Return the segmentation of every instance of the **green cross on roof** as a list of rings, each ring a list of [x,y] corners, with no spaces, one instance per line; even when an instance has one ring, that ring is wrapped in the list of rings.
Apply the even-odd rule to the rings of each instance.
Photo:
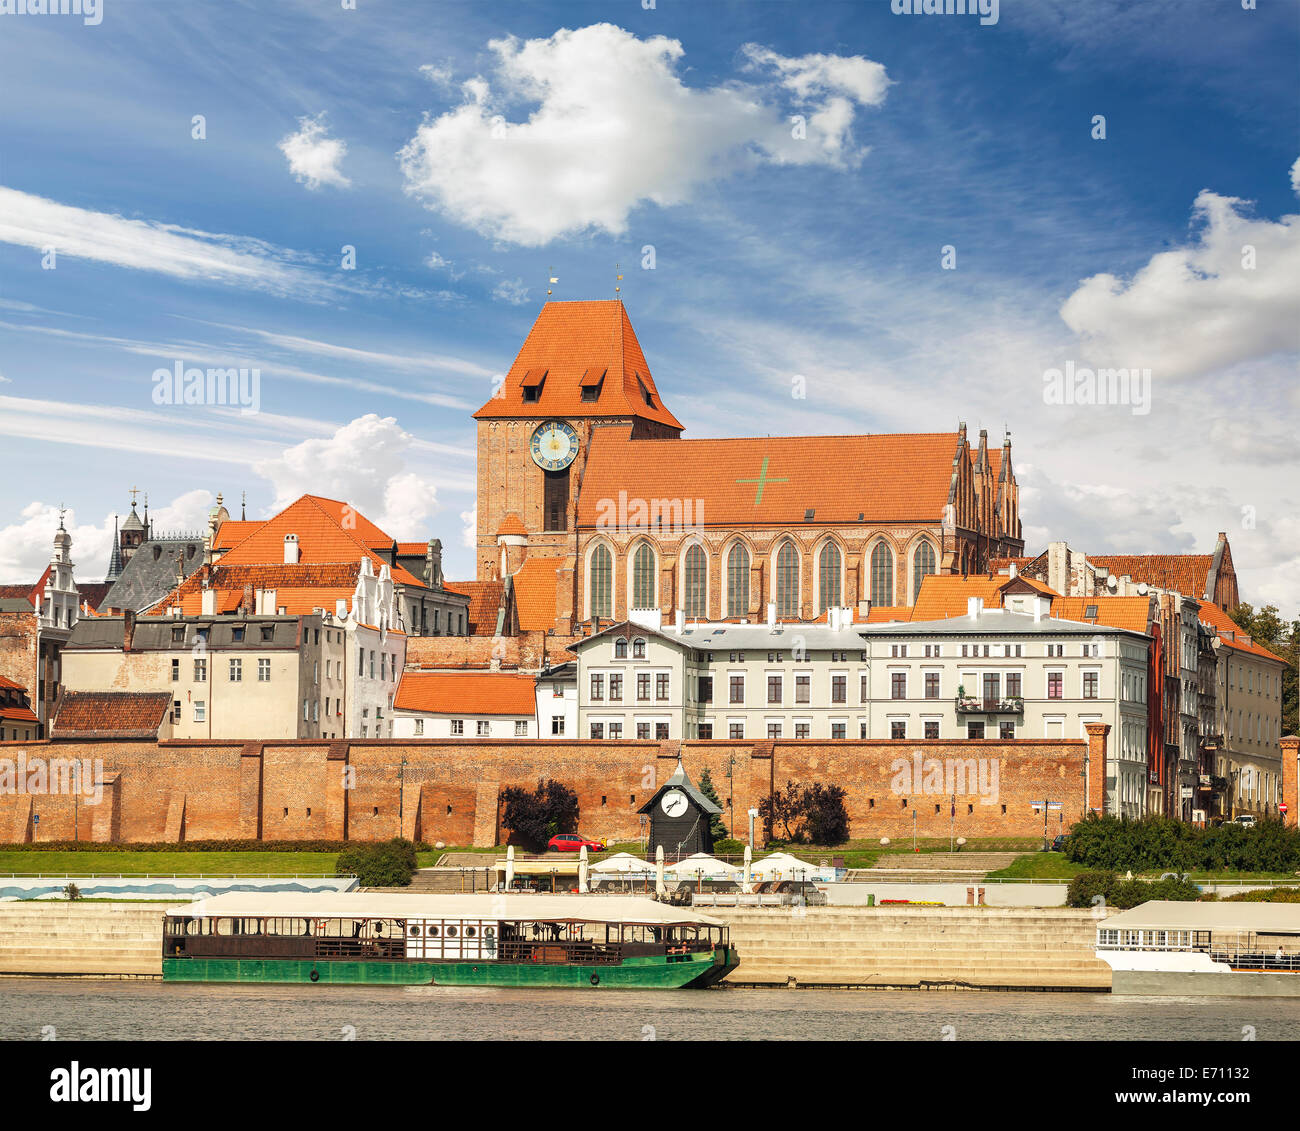
[[[750,479],[737,479],[736,483],[753,483],[757,484],[756,494],[754,504],[756,506],[761,504],[766,483],[789,482],[786,477],[768,477],[767,472],[770,457],[764,456],[759,477]]]

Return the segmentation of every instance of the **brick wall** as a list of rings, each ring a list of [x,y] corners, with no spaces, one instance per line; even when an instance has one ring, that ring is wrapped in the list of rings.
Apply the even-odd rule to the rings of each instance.
[[[38,622],[34,613],[8,612],[0,614],[0,675],[21,685],[27,690],[33,710],[37,710],[37,704],[41,697],[41,688],[37,685],[38,662]]]
[[[1300,816],[1300,799],[1298,785],[1300,771],[1300,736],[1286,736],[1280,739],[1281,751],[1282,785],[1283,801],[1289,808],[1283,820],[1287,827],[1296,827]]]
[[[517,636],[413,637],[407,641],[406,663],[408,668],[427,668],[488,667],[495,659],[501,667],[537,672],[546,661],[553,665],[570,661],[576,658],[565,649],[578,637],[551,635],[540,632],[528,632]]]
[[[675,769],[679,748],[693,781],[708,768],[724,807],[724,821],[744,840],[748,826],[747,811],[788,781],[836,783],[847,788],[853,838],[948,836],[1032,836],[1043,832],[1043,813],[1030,802],[1061,801],[1063,808],[1050,814],[1049,832],[1065,827],[1083,811],[1084,743],[1035,741],[924,742],[848,741],[725,742],[347,741],[300,740],[279,742],[45,742],[0,744],[0,758],[93,759],[108,782],[100,803],[63,796],[0,793],[0,838],[11,842],[72,839],[74,807],[82,839],[144,842],[213,839],[386,839],[400,833],[432,842],[494,844],[500,837],[496,816],[500,791],[514,784],[531,788],[542,778],[555,778],[578,793],[584,834],[632,840],[641,832],[637,810]],[[1104,767],[1104,735],[1093,735],[1092,766]]]

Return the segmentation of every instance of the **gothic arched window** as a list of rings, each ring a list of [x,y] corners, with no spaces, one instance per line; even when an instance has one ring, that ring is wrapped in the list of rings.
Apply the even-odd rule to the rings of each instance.
[[[656,607],[656,559],[654,551],[649,544],[643,542],[635,552],[633,560],[633,592],[632,609],[648,609]]]
[[[892,606],[894,593],[894,560],[892,552],[885,542],[879,542],[871,554],[871,600],[874,607]]]
[[[683,611],[687,617],[707,618],[706,598],[707,594],[707,565],[704,552],[700,544],[693,544],[687,550],[684,563],[683,590]]]
[[[730,551],[727,560],[727,600],[726,617],[746,617],[749,611],[749,595],[751,560],[747,548],[741,544],[735,544]]]
[[[914,551],[913,564],[913,587],[912,600],[914,605],[919,595],[923,578],[936,572],[936,562],[934,550],[928,541],[922,541]]]
[[[841,565],[842,557],[837,545],[829,541],[823,548],[819,556],[819,580],[818,615],[831,607],[839,607],[841,603]]]
[[[595,617],[612,617],[612,555],[605,545],[597,545],[590,558],[588,588],[590,604],[590,616]]]
[[[776,573],[776,593],[777,615],[782,618],[797,619],[799,615],[799,556],[792,541],[787,539],[781,546],[777,554]]]

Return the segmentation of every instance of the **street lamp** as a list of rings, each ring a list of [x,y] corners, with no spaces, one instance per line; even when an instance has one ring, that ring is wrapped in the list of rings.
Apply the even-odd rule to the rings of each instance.
[[[729,757],[728,771],[729,791],[728,798],[729,820],[729,831],[730,839],[734,839],[734,768],[736,764],[734,753]]]
[[[399,826],[398,835],[401,836],[404,830],[404,770],[407,764],[407,760],[404,755],[399,765]]]

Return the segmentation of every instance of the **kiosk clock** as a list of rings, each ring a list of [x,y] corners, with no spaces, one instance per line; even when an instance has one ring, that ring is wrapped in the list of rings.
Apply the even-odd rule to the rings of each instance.
[[[532,459],[540,467],[548,471],[560,471],[571,465],[578,453],[579,437],[574,428],[564,421],[546,421],[539,425],[532,434],[530,445]]]
[[[685,813],[688,805],[688,799],[685,793],[677,789],[671,789],[664,794],[661,800],[661,806],[666,816],[671,817],[678,817]]]

